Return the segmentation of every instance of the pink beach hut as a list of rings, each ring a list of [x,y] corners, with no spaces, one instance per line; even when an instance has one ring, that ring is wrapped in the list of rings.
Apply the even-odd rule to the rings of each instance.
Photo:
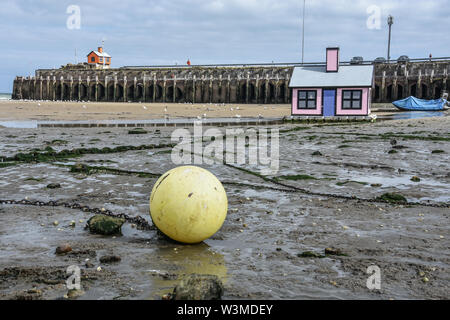
[[[295,67],[291,79],[289,87],[292,89],[292,115],[297,116],[320,117],[334,117],[357,116],[365,117],[370,114],[371,100],[371,89],[373,84],[374,70],[373,65],[340,65],[339,60],[339,48],[326,48],[326,55],[327,60],[325,66],[309,66]]]

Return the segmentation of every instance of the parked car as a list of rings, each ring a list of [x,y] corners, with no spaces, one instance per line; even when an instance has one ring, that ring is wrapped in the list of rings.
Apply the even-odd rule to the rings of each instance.
[[[386,59],[383,57],[379,57],[375,59],[373,63],[376,64],[386,63]]]
[[[364,61],[363,57],[359,56],[355,56],[357,57],[353,57],[350,62],[350,64],[362,64],[363,60]]]
[[[399,63],[405,63],[410,61],[410,58],[408,57],[409,56],[403,55],[399,57],[397,61]]]

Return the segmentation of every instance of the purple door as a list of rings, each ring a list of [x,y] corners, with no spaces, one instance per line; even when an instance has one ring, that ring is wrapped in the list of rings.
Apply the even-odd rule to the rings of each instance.
[[[323,93],[323,116],[327,117],[334,116],[335,116],[336,95],[336,90],[324,90]]]

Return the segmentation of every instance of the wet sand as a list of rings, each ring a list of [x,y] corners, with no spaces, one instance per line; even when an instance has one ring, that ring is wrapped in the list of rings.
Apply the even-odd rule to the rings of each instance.
[[[173,288],[187,273],[217,274],[225,284],[224,299],[449,299],[450,235],[449,219],[450,187],[450,117],[356,124],[280,126],[280,171],[262,180],[258,168],[250,166],[203,165],[222,181],[229,197],[229,213],[223,228],[210,239],[199,245],[182,245],[162,239],[155,230],[141,231],[126,223],[121,237],[105,237],[91,234],[83,228],[91,213],[59,206],[51,207],[35,205],[0,204],[0,299],[58,299],[67,292],[65,268],[77,264],[82,270],[84,295],[78,299],[159,299]],[[159,175],[174,167],[170,159],[170,148],[127,151],[106,154],[95,152],[72,159],[36,163],[16,162],[0,168],[0,200],[59,201],[143,217],[149,222],[149,195]],[[10,129],[0,128],[0,158],[50,147],[57,151],[67,150],[170,143],[171,128],[153,129],[142,135],[129,135],[126,128],[68,128]],[[367,268],[375,264],[381,268],[381,290],[370,291],[366,286]],[[406,196],[409,204],[391,204],[374,200],[386,192],[395,192]],[[70,172],[75,162],[102,168],[87,174]],[[65,256],[55,256],[55,248],[62,242],[68,242],[76,252]],[[121,256],[121,263],[101,264],[98,258],[110,254]],[[324,250],[329,247],[340,249],[344,255],[325,255]],[[61,183],[60,189],[46,189],[49,183]],[[86,258],[93,264],[93,268],[86,267]],[[420,177],[420,182],[410,181],[413,176]],[[76,227],[68,226],[72,220],[76,221]]]

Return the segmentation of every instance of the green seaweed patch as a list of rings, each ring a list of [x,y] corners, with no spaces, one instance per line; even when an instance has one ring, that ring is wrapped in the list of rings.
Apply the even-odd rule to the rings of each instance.
[[[141,178],[157,178],[161,176],[160,174],[156,174],[152,173],[142,172],[123,170],[112,168],[105,167],[101,166],[89,166],[85,164],[79,163],[74,165],[70,166],[70,172],[75,173],[81,173],[86,175],[90,175],[102,173],[110,174],[123,175],[133,175],[137,176]]]
[[[300,131],[305,130],[311,129],[311,127],[297,126],[297,127],[289,129],[281,130],[280,129],[280,133],[284,133]]]
[[[402,195],[397,193],[386,193],[376,198],[376,200],[392,203],[398,203],[403,204],[408,202],[406,198]]]
[[[435,154],[442,154],[446,152],[443,150],[434,150],[430,153]]]
[[[49,141],[45,141],[46,144],[51,145],[65,145],[69,143],[68,141],[59,139],[55,139],[50,142]]]
[[[393,149],[389,151],[388,154],[396,154],[399,152],[397,150]]]
[[[351,148],[351,146],[349,145],[344,145],[346,144],[338,146],[338,149]]]
[[[300,258],[317,258],[321,259],[326,257],[326,256],[310,251],[306,251],[298,254],[296,255]]]
[[[419,177],[415,176],[413,176],[410,180],[413,182],[420,182],[421,180]]]
[[[30,181],[41,182],[45,180],[44,178],[38,178],[30,177],[24,180],[26,181]]]
[[[318,179],[312,176],[308,175],[285,175],[287,176],[282,176],[276,177],[276,179],[297,181],[300,180],[318,180]]]
[[[4,168],[17,165],[19,163],[15,162],[0,162],[0,168]]]
[[[145,134],[149,133],[145,130],[141,128],[136,128],[134,129],[130,130],[129,129],[128,134]]]
[[[344,253],[341,249],[331,248],[326,248],[324,251],[326,256],[348,256],[348,254]]]
[[[323,156],[323,155],[320,151],[316,151],[312,153],[312,156]]]
[[[368,185],[368,183],[364,182],[349,180],[345,181],[337,182],[336,185],[340,186],[344,186],[350,183],[354,183],[362,185]]]
[[[397,133],[398,134],[389,133],[385,133],[387,134],[381,134],[380,137],[384,139],[390,139],[394,137],[401,138],[405,140],[414,140],[433,141],[450,141],[450,138],[446,137],[436,136],[429,135],[429,136],[406,135]]]
[[[118,146],[114,148],[105,147],[101,149],[97,148],[78,148],[70,150],[65,149],[58,152],[54,151],[51,147],[47,147],[43,152],[39,151],[33,151],[29,153],[19,153],[11,157],[0,157],[0,162],[24,162],[28,163],[37,162],[48,162],[79,157],[86,154],[105,154],[118,153],[130,151],[147,150],[165,148],[173,148],[176,144],[162,144],[158,145],[151,145],[129,146]]]
[[[96,215],[88,220],[86,228],[88,228],[91,233],[105,235],[121,235],[121,226],[125,223],[125,219],[113,217],[102,215]]]
[[[161,151],[154,153],[154,155],[169,154],[173,153],[172,152],[172,150],[165,150]]]

